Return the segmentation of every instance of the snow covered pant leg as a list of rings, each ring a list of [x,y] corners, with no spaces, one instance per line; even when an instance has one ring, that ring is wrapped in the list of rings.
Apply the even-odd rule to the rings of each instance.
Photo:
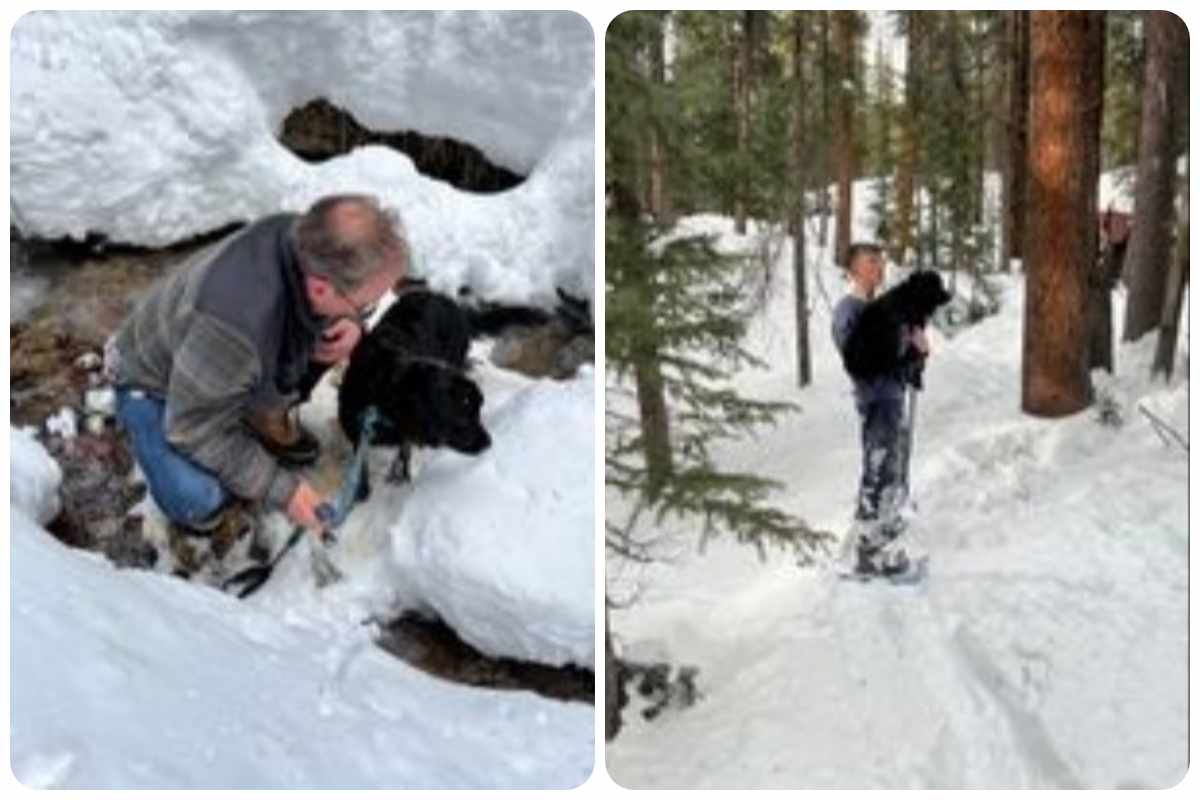
[[[856,516],[858,520],[887,520],[895,511],[894,506],[900,478],[901,425],[903,413],[903,398],[878,397],[858,406],[862,424],[861,433],[863,458]]]
[[[135,457],[145,477],[149,493],[167,517],[179,525],[192,527],[212,518],[229,499],[229,495],[215,475],[189,459],[167,442],[164,428],[165,402],[136,389],[118,388],[116,395],[116,417],[129,436]]]

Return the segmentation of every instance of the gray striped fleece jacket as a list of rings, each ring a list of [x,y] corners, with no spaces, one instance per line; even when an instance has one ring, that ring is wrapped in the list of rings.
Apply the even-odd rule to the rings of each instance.
[[[309,307],[292,240],[295,215],[281,214],[263,219],[196,253],[142,301],[117,331],[112,341],[117,385],[140,389],[165,400],[165,436],[172,445],[215,474],[232,494],[284,509],[300,478],[277,463],[241,421],[252,410],[284,407],[298,399],[296,390],[308,368],[322,324]]]

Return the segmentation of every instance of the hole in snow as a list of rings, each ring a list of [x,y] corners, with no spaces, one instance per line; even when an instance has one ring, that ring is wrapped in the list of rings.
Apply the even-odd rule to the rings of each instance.
[[[525,177],[490,162],[480,150],[471,145],[447,137],[425,136],[415,131],[373,131],[359,123],[349,112],[334,105],[324,98],[317,98],[289,113],[283,122],[280,142],[304,161],[318,163],[349,152],[357,147],[368,145],[384,145],[404,153],[412,159],[418,171],[426,176],[444,181],[461,190],[484,193],[504,191],[522,183]]]

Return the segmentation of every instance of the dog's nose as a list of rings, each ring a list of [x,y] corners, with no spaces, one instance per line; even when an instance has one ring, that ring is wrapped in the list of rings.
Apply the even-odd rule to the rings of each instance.
[[[487,449],[491,446],[491,438],[487,431],[481,429],[478,436],[473,443],[473,450],[471,451],[477,453]]]

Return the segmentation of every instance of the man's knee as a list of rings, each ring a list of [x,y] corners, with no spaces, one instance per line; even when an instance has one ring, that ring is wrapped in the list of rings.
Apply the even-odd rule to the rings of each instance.
[[[165,515],[175,523],[188,527],[197,527],[214,518],[227,501],[228,495],[216,479],[198,480],[191,476],[168,475],[159,484],[158,491],[151,489],[154,499]]]

